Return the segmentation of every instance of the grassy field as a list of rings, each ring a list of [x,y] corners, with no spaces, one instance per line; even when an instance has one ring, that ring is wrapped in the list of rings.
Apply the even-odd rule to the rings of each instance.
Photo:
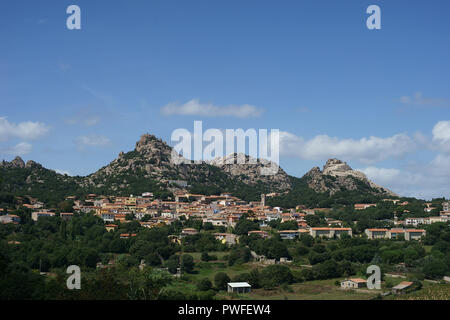
[[[379,290],[375,290],[372,292],[367,292],[364,290],[344,290],[335,285],[336,280],[342,280],[340,279],[330,279],[326,280],[319,280],[293,284],[287,287],[288,289],[279,288],[272,290],[256,289],[248,294],[235,295],[234,298],[237,299],[272,300],[367,300],[375,298],[380,292]],[[221,298],[225,298],[230,295],[224,293],[217,296]]]
[[[385,298],[388,300],[450,300],[450,284],[431,283],[427,282],[423,282],[422,281],[423,285],[422,289],[406,294],[392,295]]]
[[[271,290],[257,289],[253,289],[251,293],[245,294],[230,294],[222,290],[216,294],[215,299],[226,300],[232,299],[249,300],[366,300],[375,299],[383,292],[390,291],[391,287],[396,285],[403,281],[408,281],[408,279],[385,276],[381,290],[370,290],[366,289],[348,290],[344,290],[335,284],[337,280],[341,282],[342,278],[323,280],[318,280],[292,284],[288,286],[282,286]],[[190,253],[194,258],[196,265],[194,269],[194,273],[185,275],[182,279],[173,282],[169,288],[188,294],[197,291],[196,283],[203,278],[208,278],[214,284],[214,276],[219,272],[224,272],[232,279],[236,276],[243,273],[247,273],[254,268],[261,267],[254,263],[248,263],[231,266],[230,267],[222,257],[228,253],[224,252],[211,252],[210,255],[216,255],[218,260],[207,262],[201,262],[201,253]],[[438,284],[422,281],[423,286],[422,289],[408,294],[384,296],[382,300],[425,300],[432,299],[437,300],[450,299],[450,284]],[[293,271],[302,268],[292,265]]]
[[[224,272],[232,279],[236,276],[242,273],[246,273],[256,267],[250,264],[242,264],[238,265],[228,266],[226,262],[216,261],[205,263],[198,263],[195,268],[193,274],[189,274],[188,277],[194,281],[199,280],[203,278],[208,278],[212,281],[214,280],[214,276],[219,272]]]
[[[216,261],[223,261],[223,257],[228,254],[229,254],[229,252],[223,251],[216,251],[218,252],[212,251],[214,252],[208,252],[208,254],[212,256],[213,255],[217,257],[219,259]],[[187,254],[191,255],[196,263],[201,261],[201,254],[202,253],[198,252],[189,253],[191,252],[187,253]]]
[[[194,273],[185,274],[183,278],[174,282],[167,288],[172,289],[188,294],[197,290],[196,283],[203,278],[208,278],[214,285],[214,278],[217,273],[224,272],[232,279],[236,276],[242,273],[246,273],[256,267],[256,266],[250,263],[228,266],[228,262],[222,259],[224,255],[228,254],[228,252],[208,252],[208,254],[217,256],[217,260],[206,262],[201,261],[201,253],[195,252],[197,253],[187,253],[193,256],[195,263]]]

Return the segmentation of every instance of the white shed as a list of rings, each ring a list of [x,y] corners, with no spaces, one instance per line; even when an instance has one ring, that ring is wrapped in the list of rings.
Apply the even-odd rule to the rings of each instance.
[[[249,283],[245,282],[231,282],[227,284],[227,291],[230,293],[246,293],[251,292],[251,286]]]

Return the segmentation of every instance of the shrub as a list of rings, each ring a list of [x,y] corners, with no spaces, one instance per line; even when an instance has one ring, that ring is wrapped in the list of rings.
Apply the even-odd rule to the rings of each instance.
[[[212,288],[212,284],[210,280],[207,278],[202,278],[197,284],[197,289],[200,291],[207,291],[211,289]]]
[[[222,290],[226,290],[227,288],[227,283],[230,282],[230,278],[229,277],[226,273],[222,272],[220,272],[216,274],[214,278],[214,282],[217,289]]]
[[[274,288],[274,287],[285,283],[289,284],[293,282],[293,278],[292,274],[290,270],[287,266],[279,265],[270,265],[261,271],[260,276],[260,282],[263,288],[268,289]]]

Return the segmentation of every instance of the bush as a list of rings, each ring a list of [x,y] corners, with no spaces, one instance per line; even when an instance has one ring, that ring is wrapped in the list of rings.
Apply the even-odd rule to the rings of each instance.
[[[202,252],[201,256],[201,260],[205,262],[217,260],[217,256],[213,255],[210,255],[206,252]]]
[[[296,249],[298,255],[303,256],[309,253],[309,250],[306,246],[302,245],[298,245]]]
[[[385,282],[385,284],[386,288],[391,289],[393,286],[393,284],[391,279],[387,279]]]
[[[227,288],[227,283],[230,282],[230,278],[229,277],[226,273],[222,272],[220,272],[216,274],[214,278],[214,282],[217,289],[222,290],[226,290]]]
[[[169,272],[172,274],[178,273],[177,272],[179,265],[179,256],[175,255],[172,255],[165,263],[165,267],[167,267]]]
[[[313,270],[316,274],[316,278],[319,279],[327,279],[334,278],[342,276],[341,275],[339,271],[339,267],[337,263],[333,260],[329,260],[315,266]]]
[[[228,264],[231,266],[235,264],[244,263],[248,262],[251,258],[251,254],[250,249],[245,247],[243,247],[232,250],[228,258]]]
[[[183,254],[181,258],[181,267],[183,272],[191,273],[193,271],[194,265],[194,260],[192,256],[188,254]]]
[[[212,288],[212,284],[210,280],[207,278],[202,278],[197,284],[197,289],[200,291],[207,291],[211,289]]]
[[[443,277],[447,272],[448,271],[448,267],[445,262],[439,259],[432,257],[428,259],[424,262],[424,264],[422,270],[425,276],[432,279],[439,279]]]
[[[293,278],[292,274],[290,270],[287,266],[279,265],[270,265],[262,270],[260,274],[260,282],[263,288],[270,289],[275,287],[284,283],[289,284],[293,282]]]
[[[200,292],[197,294],[198,300],[213,300],[214,297],[216,293],[214,290],[209,290],[205,292]]]
[[[304,281],[310,281],[315,279],[315,277],[314,273],[311,269],[307,268],[303,268],[305,269],[300,270],[299,274],[300,273],[299,277]]]
[[[171,289],[163,289],[160,293],[158,297],[158,300],[186,300],[186,295],[183,293],[179,291]]]

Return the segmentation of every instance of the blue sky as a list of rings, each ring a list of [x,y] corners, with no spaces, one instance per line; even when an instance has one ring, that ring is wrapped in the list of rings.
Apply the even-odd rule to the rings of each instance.
[[[314,166],[322,166],[327,158],[336,157],[363,171],[376,182],[401,194],[428,198],[440,196],[450,197],[450,26],[448,1],[255,1],[251,0],[229,1],[121,1],[81,0],[27,1],[17,0],[0,2],[0,158],[9,160],[19,153],[25,160],[32,159],[52,169],[83,175],[91,173],[116,158],[119,152],[132,150],[141,133],[150,132],[170,142],[171,132],[179,127],[193,130],[193,120],[202,120],[204,128],[273,128],[282,130],[280,165],[291,175],[301,176]],[[81,9],[82,30],[66,29],[66,7],[76,3]],[[381,30],[368,30],[366,8],[374,3],[381,8]],[[238,113],[246,104],[251,106],[245,116]],[[167,105],[173,106],[171,115],[162,112]]]

